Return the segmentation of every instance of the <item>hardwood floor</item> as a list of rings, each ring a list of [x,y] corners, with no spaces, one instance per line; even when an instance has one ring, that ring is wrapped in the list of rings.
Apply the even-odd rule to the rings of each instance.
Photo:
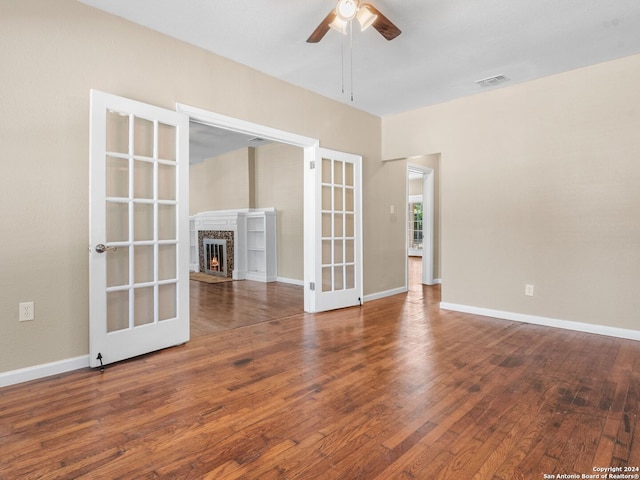
[[[362,306],[316,315],[297,313],[263,323],[199,335],[188,344],[107,367],[104,375],[88,369],[0,389],[0,479],[143,479],[160,478],[183,479],[543,479],[545,474],[594,474],[594,467],[640,466],[639,414],[640,382],[640,342],[592,335],[439,310],[439,288],[416,286],[406,293],[366,303]],[[234,310],[254,298],[252,294],[230,306]]]
[[[278,282],[266,283],[251,281],[236,281],[224,283],[210,284],[191,280],[190,285],[190,320],[192,337],[213,333],[287,317],[304,312],[303,287]]]

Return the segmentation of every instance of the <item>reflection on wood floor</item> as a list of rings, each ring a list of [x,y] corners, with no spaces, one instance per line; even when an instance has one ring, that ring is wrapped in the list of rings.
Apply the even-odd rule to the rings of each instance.
[[[279,282],[272,282],[266,283],[244,280],[231,282],[212,284],[194,281],[190,281],[190,295],[191,333],[193,337],[283,318],[303,313],[303,287]]]
[[[198,336],[283,318],[303,313],[303,287],[286,283],[276,282],[265,283],[243,280],[224,283],[209,284],[195,281],[190,281],[190,298],[191,336]],[[423,288],[421,281],[422,270],[421,257],[409,257],[409,289],[421,296]]]
[[[640,342],[439,310],[440,288],[419,286],[406,293],[367,302],[362,306],[318,314],[286,313],[288,301],[281,301],[282,317],[258,324],[196,336],[187,344],[106,367],[104,375],[88,369],[0,389],[0,479],[46,478],[81,479],[320,479],[324,480],[449,479],[536,480],[547,474],[592,474],[594,467],[638,466],[640,459]],[[259,312],[257,298],[272,299],[263,284],[257,291],[245,291],[245,301],[227,300],[238,309],[248,302]],[[279,310],[272,306],[264,318]]]

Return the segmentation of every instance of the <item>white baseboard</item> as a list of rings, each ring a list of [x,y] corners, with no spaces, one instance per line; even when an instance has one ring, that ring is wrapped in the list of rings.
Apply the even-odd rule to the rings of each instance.
[[[89,367],[89,355],[85,355],[58,361],[15,370],[6,372],[0,373],[0,387],[12,385],[38,379],[49,376],[63,373],[82,368]]]
[[[364,301],[370,301],[383,298],[394,295],[408,292],[407,286],[394,289],[375,293],[364,296]]]
[[[302,280],[293,279],[284,277],[277,277],[276,281],[279,282],[295,285],[300,286],[304,286],[304,281]]]
[[[490,309],[450,303],[444,302],[440,302],[441,309],[473,314],[501,319],[570,330],[640,341],[640,330],[632,330],[602,325],[571,321],[518,313]]]

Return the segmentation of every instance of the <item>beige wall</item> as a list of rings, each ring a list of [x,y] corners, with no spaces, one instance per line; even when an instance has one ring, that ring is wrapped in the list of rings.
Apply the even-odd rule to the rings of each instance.
[[[0,254],[0,372],[88,354],[88,201],[89,89],[93,88],[170,109],[178,102],[320,140],[322,146],[361,154],[364,158],[364,183],[377,174],[381,156],[381,119],[277,80],[243,66],[71,0],[5,0],[0,3],[0,62],[3,70],[0,79],[0,145],[4,166],[0,181],[0,236],[2,243]],[[364,192],[366,245],[375,252],[386,239],[377,237],[388,225],[372,220],[376,212],[367,208],[367,200],[377,196],[367,187]],[[393,274],[387,281],[379,262],[368,262],[372,254],[365,252],[365,293],[377,291],[378,287],[396,286]],[[18,302],[35,301],[35,322],[18,322]]]
[[[301,148],[276,143],[272,143],[255,149],[256,156],[255,160],[255,196],[257,208],[275,207],[277,211],[278,276],[289,279],[303,281],[304,277],[303,262],[303,248],[304,244],[303,231],[304,173],[303,152]]]
[[[248,208],[251,206],[250,195],[250,186],[251,182],[249,148],[244,148],[221,155],[190,166],[189,185],[189,209],[190,215],[209,210],[216,210]]]
[[[634,56],[390,117],[383,118],[383,158],[396,158],[427,153],[441,153],[442,297],[445,302],[565,320],[640,330],[640,136],[640,56]],[[524,284],[535,284],[535,297],[524,296]]]
[[[245,148],[209,159],[201,163],[190,167],[190,214],[211,210],[218,210],[240,208],[264,208],[275,207],[277,211],[278,277],[302,282],[304,278],[303,263],[303,196],[304,190],[303,167],[303,149],[279,143],[270,143],[257,148]]]

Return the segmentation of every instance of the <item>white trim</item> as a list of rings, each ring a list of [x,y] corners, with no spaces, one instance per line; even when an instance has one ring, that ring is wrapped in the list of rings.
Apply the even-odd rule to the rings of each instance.
[[[304,281],[302,280],[294,279],[283,277],[277,277],[276,281],[282,283],[284,283],[299,286],[304,286]]]
[[[319,145],[319,140],[313,138],[300,135],[239,119],[180,103],[176,103],[176,111],[187,115],[191,119],[211,125],[215,126],[219,128],[254,136],[258,136],[264,139],[293,145],[301,147],[310,147]]]
[[[370,301],[379,299],[399,294],[405,293],[409,290],[406,286],[398,288],[380,292],[369,294],[364,296],[364,301]]]
[[[74,370],[89,367],[89,354],[81,356],[34,366],[19,369],[0,373],[0,387],[3,387],[25,382],[63,373]]]
[[[640,330],[633,330],[594,324],[557,319],[532,315],[496,310],[444,302],[440,302],[440,308],[442,309],[491,317],[550,327],[596,334],[640,341]]]

